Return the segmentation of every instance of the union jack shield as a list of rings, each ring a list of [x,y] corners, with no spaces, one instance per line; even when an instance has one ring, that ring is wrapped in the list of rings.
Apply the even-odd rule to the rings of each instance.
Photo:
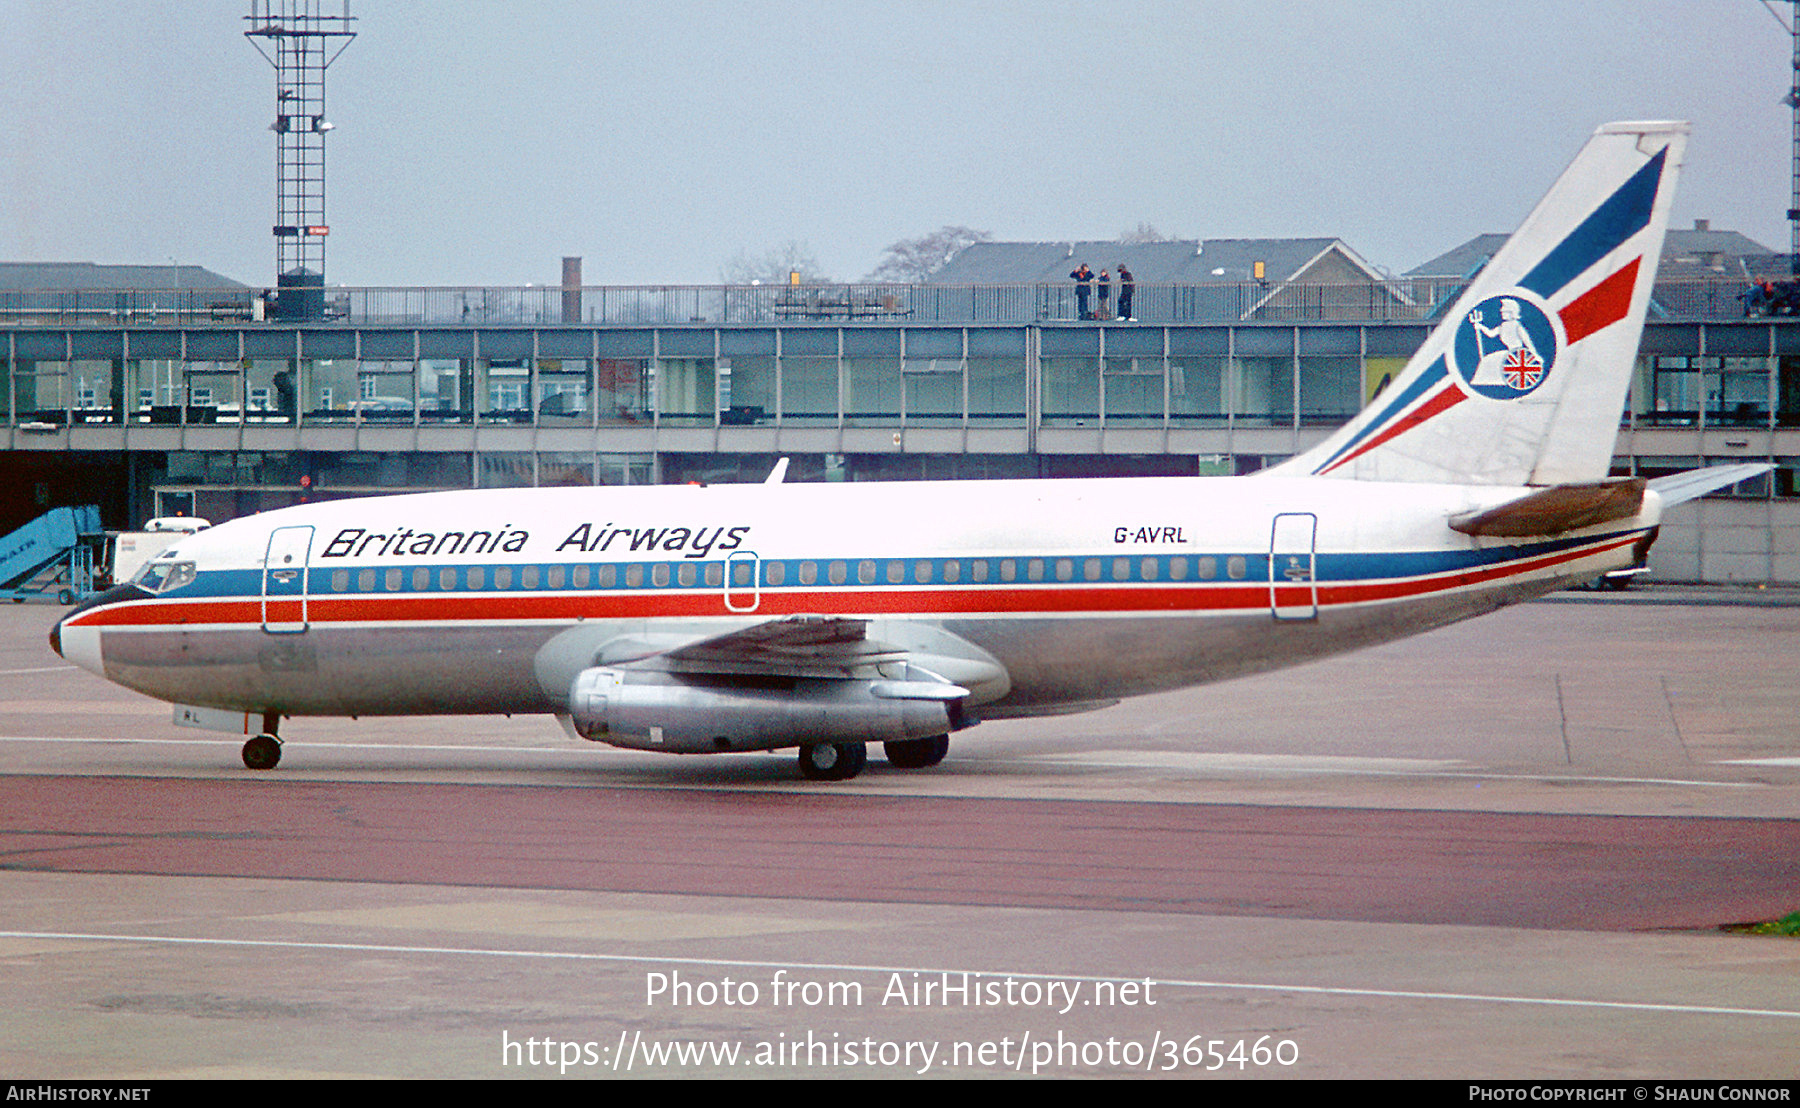
[[[1540,357],[1528,349],[1520,348],[1509,352],[1501,367],[1502,376],[1508,386],[1517,389],[1526,389],[1534,387],[1541,381],[1543,374],[1543,363]]]

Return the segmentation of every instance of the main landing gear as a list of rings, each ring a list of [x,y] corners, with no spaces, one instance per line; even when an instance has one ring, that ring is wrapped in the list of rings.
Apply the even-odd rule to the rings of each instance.
[[[246,741],[242,749],[242,757],[245,767],[254,770],[269,770],[275,768],[280,759],[282,742],[277,735],[280,717],[278,712],[264,712],[263,717],[264,732]]]
[[[938,765],[945,757],[949,748],[949,735],[941,735],[932,738],[887,742],[883,744],[885,755],[891,766],[904,769],[926,768]]]
[[[846,780],[855,776],[864,768],[867,758],[866,743],[859,742],[819,743],[800,746],[798,758],[802,774],[810,780]]]
[[[799,763],[803,775],[810,780],[847,780],[857,775],[867,763],[867,745],[863,742],[805,744],[799,748]],[[946,756],[949,746],[949,735],[941,735],[932,738],[884,742],[883,750],[889,764],[900,769],[926,768],[938,765]]]

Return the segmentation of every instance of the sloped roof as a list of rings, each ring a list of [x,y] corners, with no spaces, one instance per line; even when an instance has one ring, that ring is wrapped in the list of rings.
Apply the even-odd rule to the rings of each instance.
[[[0,289],[13,291],[56,290],[143,290],[164,289],[245,288],[249,286],[199,266],[137,265],[101,265],[90,262],[0,262]]]
[[[1671,229],[1666,234],[1661,266],[1665,270],[1675,266],[1705,265],[1714,256],[1729,260],[1740,258],[1757,258],[1775,254],[1772,250],[1735,231],[1706,229]],[[1407,277],[1436,277],[1463,278],[1472,274],[1489,260],[1509,236],[1491,233],[1478,236],[1407,272]]]
[[[1447,277],[1462,278],[1470,275],[1487,263],[1510,236],[1504,234],[1493,233],[1480,235],[1427,262],[1406,272],[1406,277]]]
[[[1768,255],[1776,252],[1735,231],[1704,229],[1692,229],[1680,230],[1671,228],[1666,235],[1663,257],[1664,261],[1702,260],[1706,255],[1721,255],[1728,258]]]
[[[1340,240],[1329,238],[1293,239],[1220,239],[1124,244],[1116,241],[980,242],[965,247],[931,277],[929,283],[957,285],[1066,283],[1071,272],[1084,261],[1097,276],[1103,270],[1115,273],[1122,261],[1139,283],[1201,284],[1252,281],[1254,262],[1265,262],[1265,279],[1275,284],[1292,280],[1326,254],[1337,251],[1352,266],[1378,281],[1380,276]]]

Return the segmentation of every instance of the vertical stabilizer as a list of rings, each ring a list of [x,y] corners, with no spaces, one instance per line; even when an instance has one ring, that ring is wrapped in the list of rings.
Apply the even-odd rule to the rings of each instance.
[[[1497,485],[1545,485],[1598,480],[1606,475],[1654,281],[1689,125],[1678,122],[1621,122],[1600,126],[1545,197],[1473,282],[1390,387],[1325,443],[1267,472],[1290,476],[1314,475],[1368,480]]]

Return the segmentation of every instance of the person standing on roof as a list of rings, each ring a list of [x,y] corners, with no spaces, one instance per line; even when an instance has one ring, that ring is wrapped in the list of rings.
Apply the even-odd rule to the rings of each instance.
[[[1093,273],[1084,261],[1069,276],[1076,281],[1077,319],[1089,319],[1089,302]]]
[[[1117,269],[1120,290],[1118,304],[1118,316],[1122,321],[1135,321],[1132,314],[1135,285],[1134,276],[1124,263],[1119,263]]]
[[[1109,271],[1103,270],[1099,278],[1099,306],[1096,318],[1100,320],[1106,320],[1110,318],[1110,307],[1111,279]]]

